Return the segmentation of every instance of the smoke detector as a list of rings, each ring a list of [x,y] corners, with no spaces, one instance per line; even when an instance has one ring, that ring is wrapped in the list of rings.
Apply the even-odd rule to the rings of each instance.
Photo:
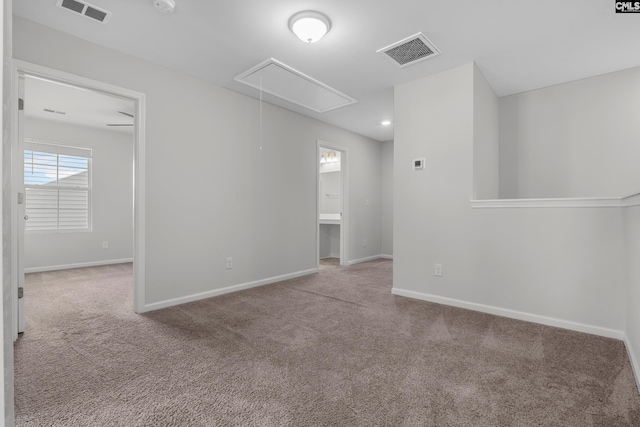
[[[154,6],[160,11],[166,13],[173,13],[173,12],[175,8],[175,1],[173,0],[153,0]]]

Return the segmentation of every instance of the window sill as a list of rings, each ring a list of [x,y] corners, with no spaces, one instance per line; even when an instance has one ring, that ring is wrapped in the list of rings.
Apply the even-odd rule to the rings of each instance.
[[[90,227],[86,229],[61,229],[63,230],[57,229],[35,230],[25,230],[25,235],[34,235],[57,234],[81,233],[89,233],[93,231]]]

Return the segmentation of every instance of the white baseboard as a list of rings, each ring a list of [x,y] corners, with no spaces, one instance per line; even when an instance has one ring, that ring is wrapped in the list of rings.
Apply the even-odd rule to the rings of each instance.
[[[444,297],[396,288],[392,288],[392,294],[456,307],[495,315],[520,320],[591,334],[616,339],[623,340],[625,335],[623,331],[616,330],[559,319],[523,312],[491,306]]]
[[[25,268],[24,271],[26,273],[32,273],[49,271],[53,271],[77,268],[89,267],[109,265],[134,262],[133,258],[128,258],[126,259],[120,259],[100,261],[80,263],[60,265],[37,267]]]
[[[632,368],[632,369],[638,390],[640,394],[640,365],[638,364],[638,360],[635,355],[634,349],[628,339],[626,333],[624,337],[624,342],[627,352]]]
[[[393,255],[389,255],[382,254],[369,257],[353,260],[347,262],[347,265],[351,265],[374,260],[379,259],[393,259]],[[321,257],[320,259],[333,258],[340,258],[340,254],[333,254],[335,255],[330,255],[325,257]]]
[[[380,255],[374,255],[376,256],[372,256],[364,258],[353,260],[348,261],[347,265],[352,265],[356,264],[370,261],[375,260],[382,258],[382,256]]]
[[[144,305],[144,309],[139,313],[142,313],[183,304],[209,298],[225,294],[239,291],[287,280],[319,272],[318,268],[311,269],[283,275],[260,280],[231,286],[172,299]]]

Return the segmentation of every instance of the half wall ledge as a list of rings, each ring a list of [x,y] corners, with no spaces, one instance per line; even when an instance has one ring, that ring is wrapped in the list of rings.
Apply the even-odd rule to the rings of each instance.
[[[614,208],[640,206],[640,193],[625,197],[603,197],[581,198],[549,198],[527,199],[510,199],[470,200],[471,207],[474,208]]]

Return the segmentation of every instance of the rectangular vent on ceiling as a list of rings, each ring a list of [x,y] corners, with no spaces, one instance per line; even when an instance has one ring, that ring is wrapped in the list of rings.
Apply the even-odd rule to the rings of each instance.
[[[269,94],[319,113],[323,113],[328,111],[355,103],[357,100],[274,59],[270,58],[236,77],[233,79]]]
[[[76,0],[57,0],[57,6],[82,15],[93,20],[106,24],[111,16],[111,12],[109,12],[100,8],[85,2]]]
[[[395,65],[401,68],[408,66],[429,58],[439,55],[441,52],[421,33],[416,34],[378,50],[377,53],[381,54]]]

